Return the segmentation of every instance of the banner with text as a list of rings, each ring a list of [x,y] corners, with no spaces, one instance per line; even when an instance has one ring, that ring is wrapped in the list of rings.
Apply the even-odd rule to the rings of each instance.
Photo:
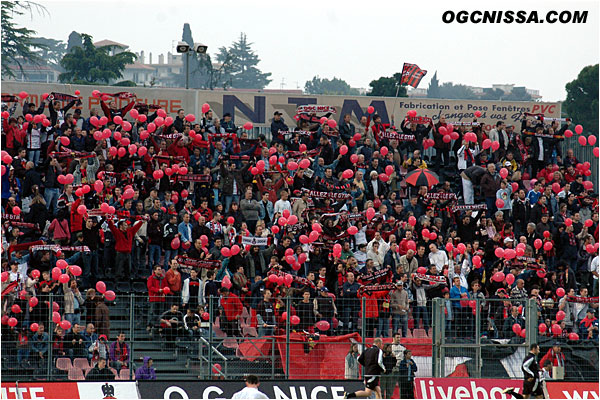
[[[381,116],[383,123],[389,123],[392,113],[396,116],[395,123],[398,127],[409,110],[416,110],[419,117],[429,117],[435,124],[442,115],[449,121],[458,122],[472,122],[475,111],[481,111],[482,115],[477,121],[484,122],[489,130],[499,120],[520,129],[520,123],[524,113],[541,113],[548,117],[561,117],[561,103],[557,102],[462,100],[372,97],[368,96],[342,96],[308,95],[292,93],[279,93],[191,90],[168,88],[151,88],[135,87],[130,90],[137,95],[137,102],[160,105],[167,113],[175,114],[179,108],[184,108],[187,113],[194,113],[197,121],[201,114],[202,103],[208,103],[218,118],[225,113],[231,113],[237,125],[248,120],[258,127],[266,127],[270,125],[274,111],[281,111],[288,126],[292,127],[294,123],[293,117],[300,106],[325,105],[336,108],[337,113],[332,115],[340,124],[346,114],[350,114],[355,125],[362,116],[367,116],[367,107],[373,106],[377,114]],[[115,87],[57,84],[27,83],[2,81],[2,95],[15,95],[24,90],[29,94],[27,100],[38,105],[43,94],[52,92],[69,93],[79,90],[82,103],[83,115],[87,117],[91,108],[99,109],[99,99],[92,96],[92,91],[96,89],[102,92],[110,92]],[[120,109],[133,100],[127,98],[112,98]]]

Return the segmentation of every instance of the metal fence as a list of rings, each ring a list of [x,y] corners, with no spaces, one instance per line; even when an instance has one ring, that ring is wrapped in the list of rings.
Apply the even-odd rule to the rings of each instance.
[[[146,357],[152,358],[157,378],[167,380],[238,379],[249,373],[268,379],[348,379],[362,376],[355,358],[377,337],[384,337],[384,348],[391,344],[387,362],[396,363],[406,349],[410,350],[418,367],[417,377],[467,376],[481,378],[520,377],[520,364],[530,343],[541,341],[543,354],[551,347],[556,338],[538,338],[538,307],[535,300],[473,300],[455,304],[443,298],[434,299],[421,306],[413,305],[406,315],[389,313],[389,300],[370,298],[336,299],[337,313],[326,308],[327,302],[314,304],[314,297],[307,302],[300,297],[278,297],[269,303],[272,311],[260,311],[262,298],[243,297],[239,309],[220,298],[210,298],[205,306],[195,307],[190,312],[171,306],[180,304],[180,298],[168,295],[162,303],[148,302],[148,296],[119,295],[115,301],[108,303],[109,327],[101,310],[83,307],[81,314],[61,316],[73,323],[54,323],[50,312],[44,330],[47,336],[32,332],[29,327],[37,319],[29,312],[17,316],[21,322],[14,328],[2,324],[2,374],[4,380],[83,380],[98,358],[106,358],[116,379],[125,380],[145,378],[134,374]],[[598,340],[562,341],[570,360],[565,377],[583,380],[596,380],[598,372]],[[525,334],[521,337],[520,330],[507,325],[504,310],[510,314],[511,305],[517,306],[518,319]],[[121,333],[127,348],[126,355],[117,340]],[[60,303],[62,296],[51,296],[47,301]],[[395,331],[402,336],[399,342],[392,339]],[[107,341],[99,339],[99,335],[107,335]],[[315,305],[322,308],[314,313]]]

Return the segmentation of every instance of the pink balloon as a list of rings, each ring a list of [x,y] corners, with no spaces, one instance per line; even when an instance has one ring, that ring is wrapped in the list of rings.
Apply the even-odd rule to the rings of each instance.
[[[105,299],[109,301],[114,301],[116,299],[116,295],[114,291],[109,290],[104,293],[104,295]]]
[[[369,106],[367,107],[367,111],[369,114],[373,114],[375,110],[373,106]]]
[[[102,281],[98,281],[96,284],[96,289],[99,293],[104,294],[106,291],[106,284]]]
[[[231,255],[230,249],[226,247],[224,247],[221,249],[221,253],[223,257],[230,257]]]
[[[501,258],[503,258],[504,254],[504,250],[501,248],[499,247],[495,249],[495,253],[496,257]]]
[[[58,281],[61,283],[68,283],[70,279],[69,275],[65,274],[61,274],[59,277]]]
[[[348,150],[348,147],[346,145],[342,145],[341,147],[340,145],[339,152],[342,156],[343,155],[347,154]]]
[[[210,109],[210,105],[208,103],[204,103],[202,106],[202,113],[207,113]]]
[[[64,320],[60,322],[60,324],[61,328],[66,331],[70,329],[71,328],[71,324],[68,320]]]
[[[513,284],[515,280],[515,276],[511,273],[510,273],[506,275],[506,282],[509,284],[507,285],[511,285]]]
[[[583,134],[583,129],[582,125],[579,124],[575,126],[575,131],[579,136],[582,132]]]
[[[386,156],[387,155],[389,151],[387,147],[385,146],[383,146],[382,148],[381,146],[380,153],[382,156]]]

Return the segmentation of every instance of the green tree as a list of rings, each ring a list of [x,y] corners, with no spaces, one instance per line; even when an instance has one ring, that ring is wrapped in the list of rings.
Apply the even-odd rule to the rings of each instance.
[[[480,98],[483,100],[500,100],[505,98],[506,97],[505,93],[501,89],[485,88],[484,89],[484,93],[482,97]]]
[[[581,70],[576,79],[566,84],[567,97],[563,104],[569,117],[573,119],[575,123],[583,125],[584,129],[597,135],[598,133],[599,116],[598,112],[599,100],[598,86],[599,82],[599,64],[591,66],[586,66]]]
[[[391,77],[380,77],[379,79],[371,81],[369,85],[371,88],[370,92],[367,93],[368,96],[373,96],[396,97],[396,92],[398,97],[407,97],[406,87],[400,84],[401,77],[402,73],[396,73]]]
[[[115,80],[122,77],[122,73],[126,65],[133,63],[136,58],[135,54],[127,51],[123,51],[113,55],[108,54],[113,49],[123,49],[119,46],[103,46],[98,48],[93,45],[91,36],[86,34],[82,34],[83,43],[82,47],[77,46],[72,48],[61,60],[61,65],[66,71],[59,75],[59,81],[67,83],[78,83],[83,84],[104,83],[108,84],[111,80]]]
[[[229,80],[232,87],[237,88],[242,88],[261,89],[267,86],[271,81],[270,77],[272,73],[264,73],[256,67],[260,61],[257,54],[251,49],[252,43],[248,43],[246,34],[242,32],[238,41],[233,43],[229,50],[232,59],[230,64],[224,70],[224,78]],[[218,55],[218,61],[222,62]]]
[[[520,101],[531,101],[532,99],[531,95],[527,92],[525,87],[514,87],[510,93],[502,98],[503,100]]]
[[[305,92],[309,94],[341,95],[359,95],[358,89],[351,88],[347,82],[341,79],[334,77],[333,79],[321,78],[316,75],[313,79],[305,83]]]
[[[444,82],[439,88],[439,98],[446,99],[476,99],[477,97],[472,90],[465,85],[455,85],[451,82]]]
[[[60,61],[66,53],[66,44],[62,41],[54,39],[48,38],[40,37],[32,39],[33,43],[43,46],[43,48],[40,48],[38,52],[39,57],[48,64],[56,66],[60,65]]]
[[[440,98],[440,89],[439,82],[437,76],[437,71],[436,71],[430,82],[428,89],[427,96],[429,98]]]
[[[32,16],[34,8],[40,13],[46,13],[46,8],[34,2],[26,1],[2,1],[1,6],[1,28],[2,34],[1,59],[1,70],[4,75],[15,78],[15,75],[9,66],[16,65],[23,73],[23,65],[28,63],[36,65],[42,64],[42,60],[36,50],[44,50],[44,45],[34,42],[33,36],[36,32],[25,27],[18,27],[13,20],[14,15],[23,15],[26,9]]]

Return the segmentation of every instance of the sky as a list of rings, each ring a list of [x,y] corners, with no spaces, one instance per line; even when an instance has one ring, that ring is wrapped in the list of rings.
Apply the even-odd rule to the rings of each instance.
[[[159,54],[174,50],[175,43],[181,39],[183,23],[190,23],[194,40],[208,45],[208,50],[213,56],[221,46],[230,46],[244,31],[261,61],[258,67],[264,72],[271,72],[273,80],[267,88],[302,89],[306,81],[317,75],[323,78],[337,77],[346,80],[352,87],[367,88],[372,80],[402,71],[403,62],[413,63],[428,71],[418,87],[426,88],[435,71],[440,81],[488,87],[494,84],[513,84],[539,90],[545,101],[565,100],[565,84],[574,79],[584,66],[599,63],[599,3],[595,1],[451,1],[408,0],[396,1],[372,0],[368,2],[331,0],[327,1],[193,1],[181,0],[174,2],[147,0],[61,1],[39,0],[47,9],[48,15],[29,14],[16,18],[17,22],[37,31],[37,35],[66,41],[71,31],[90,34],[96,41],[108,39],[129,45],[130,51],[152,53],[156,63]],[[586,24],[463,24],[442,22],[442,14],[447,10],[455,11],[514,10],[537,11],[541,17],[549,10],[589,11]]]

